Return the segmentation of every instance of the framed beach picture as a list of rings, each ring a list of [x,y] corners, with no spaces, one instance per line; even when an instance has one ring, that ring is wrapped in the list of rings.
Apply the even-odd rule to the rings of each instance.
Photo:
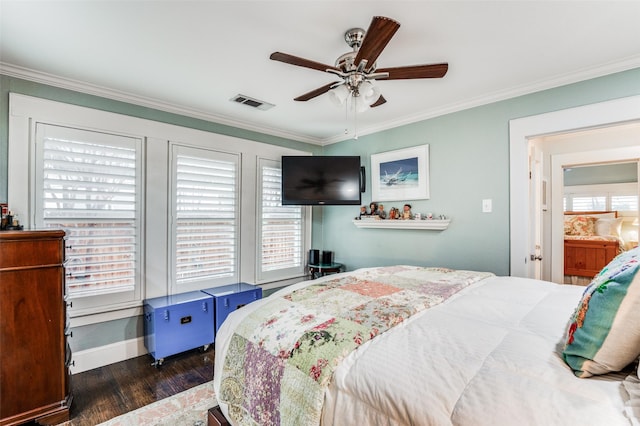
[[[375,154],[371,154],[372,201],[399,201],[423,199],[429,199],[429,144],[409,148]]]

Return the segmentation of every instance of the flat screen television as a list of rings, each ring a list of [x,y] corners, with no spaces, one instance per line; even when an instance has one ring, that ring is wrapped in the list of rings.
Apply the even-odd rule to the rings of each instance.
[[[283,156],[281,161],[282,175],[282,205],[360,205],[364,170],[360,165],[360,156]]]

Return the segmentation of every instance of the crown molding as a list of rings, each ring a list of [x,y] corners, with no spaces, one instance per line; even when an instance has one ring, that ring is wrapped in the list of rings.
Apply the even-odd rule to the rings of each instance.
[[[406,125],[452,113],[513,98],[558,87],[633,69],[640,67],[640,55],[634,55],[620,61],[606,63],[576,72],[559,75],[532,83],[486,94],[463,102],[455,103],[409,116],[399,120],[385,122],[381,125],[358,129],[358,135],[363,136]],[[324,139],[321,145],[327,145],[347,140],[351,138],[341,134],[331,138]]]
[[[0,61],[0,74],[22,79],[42,84],[92,95],[166,112],[239,128],[244,130],[253,131],[269,135],[322,146],[323,140],[300,134],[288,132],[264,126],[258,126],[249,122],[232,119],[228,117],[209,113],[199,110],[158,100],[153,98],[144,97],[72,79],[62,77],[6,63]]]
[[[0,74],[61,88],[88,94],[189,117],[283,138],[316,145],[325,146],[352,139],[350,135],[339,134],[329,138],[317,138],[297,133],[288,132],[265,126],[258,126],[252,123],[233,119],[225,116],[213,114],[179,105],[164,102],[153,98],[143,97],[76,80],[65,78],[42,72],[0,62]],[[583,81],[640,67],[640,55],[634,55],[620,61],[606,63],[576,72],[559,75],[532,83],[486,94],[475,98],[447,105],[405,117],[399,120],[387,121],[378,125],[358,129],[358,136],[364,136],[472,108],[512,98]]]

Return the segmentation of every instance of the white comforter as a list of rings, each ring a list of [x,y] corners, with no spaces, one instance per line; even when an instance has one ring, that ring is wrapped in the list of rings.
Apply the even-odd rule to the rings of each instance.
[[[324,425],[532,425],[629,425],[624,405],[627,398],[622,383],[626,373],[586,379],[576,378],[560,357],[558,348],[570,316],[577,304],[584,288],[511,277],[491,277],[462,291],[444,303],[420,313],[353,352],[334,373],[334,378],[326,393],[322,421]],[[246,306],[229,316],[216,336],[215,367],[222,366],[229,339],[240,320],[263,302],[259,301]],[[219,374],[215,371],[214,384],[216,390],[220,389]],[[304,282],[283,290],[280,294],[308,284]]]

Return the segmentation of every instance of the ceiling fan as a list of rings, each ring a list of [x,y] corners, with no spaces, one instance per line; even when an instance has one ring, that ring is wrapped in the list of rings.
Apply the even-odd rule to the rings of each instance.
[[[386,99],[381,95],[378,88],[371,83],[372,80],[387,80],[437,78],[442,78],[448,71],[448,63],[394,67],[377,69],[376,64],[377,59],[400,26],[398,22],[390,18],[379,16],[374,16],[366,32],[361,28],[352,28],[345,32],[345,41],[354,50],[340,56],[332,66],[295,56],[280,52],[275,52],[270,55],[270,59],[298,66],[330,73],[339,76],[341,80],[327,84],[295,98],[294,101],[307,101],[330,91],[333,101],[342,104],[350,94],[355,100],[362,99],[361,103],[366,107],[376,107],[385,103]]]

